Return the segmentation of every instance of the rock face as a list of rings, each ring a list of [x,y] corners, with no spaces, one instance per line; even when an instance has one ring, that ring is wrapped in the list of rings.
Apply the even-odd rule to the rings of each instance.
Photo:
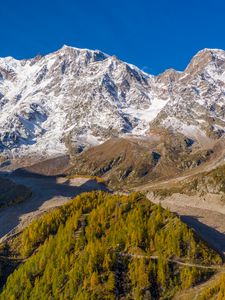
[[[156,82],[160,85],[160,89],[163,91],[165,99],[169,99],[168,103],[161,111],[153,122],[155,126],[160,126],[170,127],[192,137],[202,136],[206,135],[212,137],[218,137],[224,134],[225,126],[225,51],[205,49],[199,52],[191,61],[183,73],[178,73],[172,70],[167,71],[156,78]]]
[[[72,149],[76,152],[80,152],[87,145],[96,145],[110,138],[129,134],[142,136],[149,134],[149,129],[164,127],[180,132],[191,138],[207,137],[218,137],[224,133],[225,125],[225,52],[221,50],[202,50],[192,60],[184,72],[169,70],[158,76],[152,76],[143,72],[136,67],[121,61],[114,56],[109,56],[97,50],[79,49],[65,46],[59,50],[51,54],[20,61],[10,57],[0,59],[0,151],[13,156],[21,156],[33,153],[46,156],[65,153]]]

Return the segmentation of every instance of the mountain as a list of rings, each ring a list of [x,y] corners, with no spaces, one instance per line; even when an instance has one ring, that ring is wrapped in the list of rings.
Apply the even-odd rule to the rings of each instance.
[[[205,135],[209,137],[222,136],[225,129],[225,51],[219,50],[206,49],[201,51],[192,59],[190,63],[184,71],[179,73],[173,70],[169,70],[157,77],[156,80],[164,94],[165,99],[169,99],[168,103],[160,112],[157,117],[153,122],[155,125],[159,125],[174,129],[191,136],[197,140]]]
[[[190,140],[186,138],[183,134],[171,132],[167,130],[151,133],[151,138],[130,137],[128,138],[114,138],[107,141],[100,145],[90,148],[78,155],[71,157],[70,165],[65,172],[71,176],[83,175],[100,176],[113,188],[122,188],[134,186],[138,186],[149,183],[155,183],[160,180],[169,180],[175,177],[191,176],[200,173],[209,171],[220,165],[224,165],[225,151],[225,139],[222,137],[218,139],[208,148],[202,148],[194,144],[190,145]]]
[[[89,145],[98,145],[110,138],[128,135],[151,136],[151,131],[160,128],[167,128],[175,132],[180,132],[189,138],[202,144],[209,144],[212,138],[217,138],[223,135],[225,126],[225,51],[205,49],[198,53],[183,72],[169,70],[157,76],[148,75],[133,65],[122,62],[114,56],[107,55],[97,50],[79,49],[65,46],[59,50],[48,55],[25,60],[17,60],[11,57],[0,58],[0,150],[7,156],[23,156],[35,154],[49,157],[67,153],[79,152]]]
[[[150,93],[150,77],[133,66],[123,63],[114,57],[110,57],[99,51],[81,50],[65,46],[54,53],[43,57],[39,57],[29,60],[18,61],[12,58],[0,59],[1,73],[1,85],[0,89],[1,95],[1,117],[0,121],[1,129],[1,148],[9,150],[13,153],[22,153],[26,150],[51,153],[65,153],[67,144],[78,141],[81,145],[86,143],[95,144],[105,139],[123,132],[129,132],[140,122],[127,110],[140,108],[141,113],[151,105]],[[162,105],[165,101],[158,101]]]

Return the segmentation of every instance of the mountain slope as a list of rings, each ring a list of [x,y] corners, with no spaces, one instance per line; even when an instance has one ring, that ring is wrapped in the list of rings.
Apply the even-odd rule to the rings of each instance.
[[[25,186],[16,184],[12,181],[3,177],[0,177],[0,209],[4,208],[11,205],[24,201],[30,198],[31,196],[31,190]]]
[[[59,50],[48,55],[20,61],[10,57],[0,59],[0,150],[10,155],[19,156],[36,153],[41,156],[52,156],[60,154],[79,152],[88,145],[96,145],[112,137],[116,137],[126,134],[144,135],[149,134],[149,123],[151,129],[164,127],[180,132],[204,145],[209,144],[212,138],[216,138],[222,135],[224,131],[225,75],[225,52],[221,50],[213,50],[205,49],[196,55],[183,73],[169,70],[158,76],[152,76],[143,72],[136,67],[121,61],[114,56],[109,56],[97,50],[79,49],[65,46]]]
[[[126,110],[139,108],[141,113],[151,105],[150,77],[133,66],[123,63],[114,57],[110,57],[98,51],[82,50],[66,46],[50,55],[29,60],[18,61],[12,58],[0,59],[1,73],[0,91],[1,95],[1,148],[17,152],[13,149],[22,148],[42,151],[58,152],[62,153],[66,151],[65,145],[78,140],[82,143],[96,144],[102,139],[124,132],[130,132],[139,122],[135,115],[129,114]],[[166,101],[159,101],[160,106],[164,105]]]
[[[41,219],[34,222],[26,229],[11,248],[27,259],[8,279],[3,291],[0,295],[0,299],[93,299],[171,299],[175,292],[182,288],[186,288],[208,278],[214,270],[219,269],[222,261],[220,256],[197,237],[194,232],[181,222],[179,218],[160,206],[153,204],[143,196],[139,194],[132,194],[128,196],[113,195],[101,193],[86,193],[77,197],[70,203],[45,215]]]
[[[184,172],[194,170],[209,162],[212,163],[217,161],[218,152],[216,147],[217,142],[213,148],[205,149],[190,146],[190,140],[181,134],[163,130],[153,133],[148,138],[132,137],[115,138],[107,141],[100,145],[91,148],[78,155],[73,156],[71,160],[71,166],[67,172],[71,176],[80,174],[87,175],[101,176],[113,187],[122,187],[134,185],[138,186],[153,181],[170,179],[174,177],[185,175]]]
[[[166,99],[171,99],[153,122],[155,126],[163,125],[179,131],[196,139],[200,139],[205,137],[205,133],[208,136],[220,136],[224,133],[225,127],[225,53],[223,50],[211,49],[206,49],[199,52],[191,61],[184,72],[178,74],[174,71],[167,71],[159,76],[158,75],[157,82],[160,83]]]

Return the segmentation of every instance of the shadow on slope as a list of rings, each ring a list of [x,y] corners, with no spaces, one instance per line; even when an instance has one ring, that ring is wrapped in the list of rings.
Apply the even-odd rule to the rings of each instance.
[[[222,254],[224,257],[225,251],[225,233],[222,233],[215,229],[199,221],[199,217],[188,215],[181,215],[181,220],[185,223],[190,227],[194,229],[199,236],[212,248],[216,250]]]
[[[41,208],[41,213],[49,209],[63,204],[70,199],[81,193],[96,190],[102,190],[106,191],[108,190],[106,186],[97,182],[93,180],[88,180],[76,186],[69,185],[69,182],[59,183],[57,182],[58,176],[46,176],[29,172],[25,170],[17,170],[13,172],[8,174],[1,174],[10,179],[17,184],[22,184],[32,190],[32,197],[28,200],[23,202],[4,209],[0,212],[0,238],[1,238],[10,232],[13,232],[13,230],[21,221],[21,217],[27,214],[31,214],[29,218],[35,215],[35,212]]]
[[[28,172],[28,173],[32,173],[44,175],[49,176],[55,176],[63,174],[70,166],[70,159],[69,155],[64,155],[60,156],[47,159],[42,160],[29,165],[22,168],[22,170],[24,170]]]
[[[0,210],[4,208],[12,205],[16,203],[19,203],[26,200],[31,197],[32,193],[30,189],[25,186],[20,184],[16,184],[11,180],[7,179],[2,176],[0,176]]]

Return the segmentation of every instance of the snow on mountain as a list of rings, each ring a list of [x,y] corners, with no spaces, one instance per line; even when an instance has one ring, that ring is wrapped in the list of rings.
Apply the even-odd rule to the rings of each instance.
[[[166,106],[160,112],[154,120],[152,125],[170,127],[174,130],[177,130],[185,134],[192,135],[194,138],[199,135],[203,135],[213,137],[218,137],[224,134],[225,126],[225,51],[214,49],[204,49],[196,54],[193,58],[190,63],[184,71],[179,73],[171,70],[164,73],[157,77],[156,81],[160,86],[165,98],[169,100]]]
[[[162,126],[169,127],[182,132],[190,134],[190,124],[192,129],[205,134],[217,133],[221,135],[225,127],[224,107],[225,101],[225,52],[221,50],[212,50],[206,49],[198,53],[193,59],[184,72],[169,70],[158,76],[152,76],[143,72],[133,65],[122,62],[114,56],[107,55],[97,50],[79,49],[65,46],[59,50],[46,56],[38,56],[32,59],[22,60],[17,60],[11,57],[0,58],[0,150],[11,155],[26,155],[30,153],[37,153],[41,155],[51,155],[63,153],[77,145],[81,148],[88,144],[95,145],[111,137],[126,134],[144,135],[148,133],[149,127]]]

